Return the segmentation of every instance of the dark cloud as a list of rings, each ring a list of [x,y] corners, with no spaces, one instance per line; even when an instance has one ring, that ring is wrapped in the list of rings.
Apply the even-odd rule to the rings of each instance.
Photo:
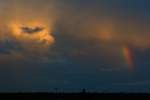
[[[21,27],[21,28],[23,32],[23,33],[27,33],[32,34],[39,32],[43,30],[43,28],[39,27],[32,28],[28,27]]]
[[[133,84],[127,81],[136,80],[141,76],[149,80],[149,79],[145,74],[149,72],[149,57],[150,39],[149,41],[150,33],[149,26],[150,24],[149,1],[143,0],[94,0],[32,0],[28,1],[22,0],[16,0],[12,1],[8,0],[2,0],[0,4],[2,8],[8,8],[5,10],[0,10],[0,14],[2,21],[0,24],[0,65],[2,65],[1,71],[11,74],[9,76],[2,72],[0,76],[6,75],[6,80],[2,83],[0,85],[7,87],[8,86],[10,90],[27,90],[22,86],[30,86],[35,89],[40,90],[48,90],[45,88],[62,87],[80,88],[84,87],[101,89],[113,86],[113,83]],[[123,53],[122,48],[127,46],[131,47],[133,52],[136,68],[135,70],[137,74],[133,78],[128,69]],[[149,84],[149,82],[143,82],[137,81],[137,84]],[[9,84],[12,80],[14,88]],[[0,77],[1,81],[4,77]],[[19,79],[15,79],[16,76]],[[142,74],[146,71],[146,73]]]
[[[19,45],[23,50],[23,56],[25,56],[24,53],[29,56],[29,55],[33,55],[45,58],[49,58],[50,52],[54,53],[54,52],[61,56],[65,56],[64,58],[68,59],[72,58],[76,58],[76,62],[81,59],[85,59],[85,62],[89,59],[89,60],[94,62],[90,64],[100,65],[98,64],[109,61],[112,62],[106,66],[117,66],[117,64],[113,64],[113,62],[120,62],[119,60],[120,58],[118,53],[120,49],[124,46],[128,45],[140,49],[145,49],[149,48],[150,44],[149,39],[149,20],[145,20],[145,16],[149,17],[147,13],[143,12],[143,9],[147,9],[142,5],[146,2],[136,1],[138,2],[132,1],[123,1],[125,0],[117,1],[119,0],[113,1],[109,0],[101,1],[96,0],[90,1],[92,0],[84,1],[76,1],[72,0],[54,1],[55,0],[47,1],[48,0],[42,1],[38,0],[38,1],[33,0],[29,2],[24,0],[17,2],[17,0],[13,2],[14,6],[10,7],[14,13],[10,13],[10,17],[6,18],[7,20],[3,22],[9,30],[7,38],[14,41],[17,37],[17,41],[21,44]],[[39,35],[32,35],[35,33],[39,33],[46,30],[48,34]],[[27,35],[20,35],[20,30],[25,33],[31,34],[31,36]],[[2,29],[2,37],[5,37],[6,30]],[[113,61],[114,56],[118,61]],[[135,11],[140,9],[142,13]],[[84,62],[84,60],[77,62],[79,63]],[[25,25],[25,27],[20,27],[20,25]],[[46,47],[41,44],[44,44],[47,43]],[[45,26],[44,29],[40,26]],[[40,40],[42,36],[44,39]],[[9,50],[3,49],[2,51]],[[18,45],[17,43],[13,46]],[[55,38],[57,40],[54,42]],[[39,23],[39,27],[37,27]],[[99,62],[99,58],[101,62]],[[49,4],[51,5],[44,5]],[[47,35],[50,34],[50,36]]]

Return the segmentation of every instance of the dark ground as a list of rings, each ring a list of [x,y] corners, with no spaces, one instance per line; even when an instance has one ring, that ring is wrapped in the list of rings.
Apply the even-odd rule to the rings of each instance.
[[[0,100],[17,100],[15,99],[24,100],[97,100],[108,99],[108,98],[112,100],[112,99],[114,100],[114,98],[121,98],[118,100],[124,100],[124,97],[126,97],[130,99],[131,99],[130,97],[136,98],[143,97],[141,98],[145,97],[144,98],[150,97],[150,94],[146,93],[1,93],[0,96]]]

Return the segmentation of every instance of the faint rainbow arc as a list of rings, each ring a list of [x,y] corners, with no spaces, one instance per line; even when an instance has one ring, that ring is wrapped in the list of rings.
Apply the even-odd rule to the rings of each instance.
[[[122,48],[124,59],[126,64],[127,64],[129,72],[130,71],[134,71],[135,67],[134,69],[134,64],[133,55],[131,49],[127,46],[126,46]]]

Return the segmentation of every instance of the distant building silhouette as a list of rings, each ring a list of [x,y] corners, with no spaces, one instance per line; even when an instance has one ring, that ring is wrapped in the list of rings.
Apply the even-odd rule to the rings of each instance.
[[[86,93],[86,89],[84,87],[82,90],[82,93]]]

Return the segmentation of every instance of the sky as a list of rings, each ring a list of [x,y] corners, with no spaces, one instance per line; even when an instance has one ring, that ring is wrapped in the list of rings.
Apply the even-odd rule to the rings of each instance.
[[[149,7],[150,1],[146,0],[0,0],[0,92],[46,92],[61,91],[71,92],[80,91],[84,88],[88,91],[101,92],[150,92],[150,39],[149,41],[150,33],[150,5]]]

